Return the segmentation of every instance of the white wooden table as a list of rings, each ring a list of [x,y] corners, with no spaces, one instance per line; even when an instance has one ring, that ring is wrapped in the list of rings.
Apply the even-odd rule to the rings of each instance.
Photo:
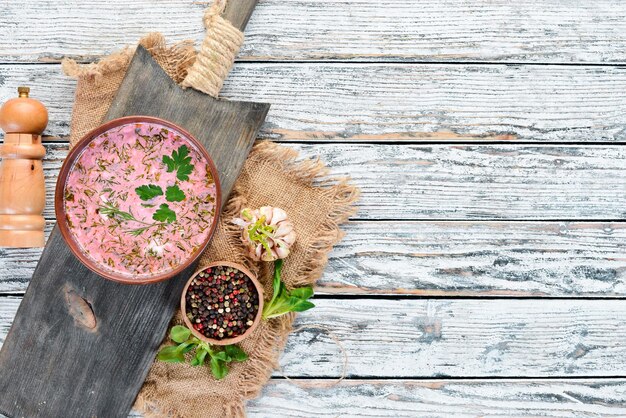
[[[626,416],[626,76],[626,3],[620,0],[512,0],[261,0],[247,29],[245,44],[222,93],[227,98],[268,102],[273,106],[260,135],[294,147],[307,157],[319,155],[337,174],[350,174],[363,191],[358,214],[346,227],[348,235],[332,254],[316,297],[317,309],[300,315],[298,323],[332,326],[349,355],[348,378],[337,387],[323,387],[341,374],[341,358],[335,344],[324,332],[313,329],[293,333],[281,362],[286,376],[304,379],[310,388],[295,387],[277,373],[258,400],[249,403],[250,416]],[[62,75],[59,62],[65,55],[89,62],[136,40],[151,29],[164,32],[170,41],[202,37],[201,17],[204,4],[187,0],[0,0],[0,102],[14,95],[16,85],[26,84],[51,110],[45,166],[48,185],[47,219],[54,224],[52,194],[57,173],[65,155],[75,82]],[[41,250],[1,250],[0,255],[0,344],[6,334]]]

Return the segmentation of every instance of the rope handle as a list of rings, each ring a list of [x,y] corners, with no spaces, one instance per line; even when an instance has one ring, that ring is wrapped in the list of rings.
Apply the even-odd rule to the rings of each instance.
[[[243,43],[244,36],[242,32],[221,16],[225,8],[227,0],[214,0],[210,7],[206,9],[203,19],[206,30],[206,34],[195,62],[189,69],[187,75],[181,84],[185,88],[190,87],[217,98],[224,82],[234,63],[236,55]]]
[[[210,6],[206,8],[203,19],[204,24],[205,28],[209,28],[212,19],[216,16],[220,16],[224,12],[226,4],[226,0],[214,0]]]

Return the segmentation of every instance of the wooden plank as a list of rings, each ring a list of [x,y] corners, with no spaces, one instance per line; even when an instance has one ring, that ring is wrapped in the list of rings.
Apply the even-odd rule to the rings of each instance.
[[[371,144],[367,145],[341,144],[290,144],[301,153],[302,158],[321,158],[337,176],[351,176],[355,184],[361,188],[362,196],[358,204],[357,219],[454,220],[512,220],[621,220],[626,218],[626,148],[622,146],[594,146],[574,145],[558,146],[496,145],[438,145],[432,146]],[[54,188],[56,171],[64,158],[62,146],[53,145],[44,165],[49,199]],[[45,214],[48,218],[53,217],[52,205],[48,204]]]
[[[626,97],[620,93],[626,90],[626,68],[585,66],[439,65],[435,64],[413,65],[298,63],[271,64],[255,63],[236,64],[225,84],[222,97],[234,100],[249,100],[271,103],[272,109],[260,133],[260,137],[289,141],[375,141],[400,140],[404,142],[447,141],[606,142],[626,141]],[[62,75],[58,65],[0,65],[0,101],[13,96],[17,85],[26,83],[31,85],[33,96],[41,99],[50,108],[50,122],[47,133],[56,136],[68,135],[71,106],[73,102],[74,81]]]
[[[142,286],[130,286],[106,280],[90,271],[75,258],[62,238],[58,228],[54,228],[28,287],[14,321],[0,352],[0,393],[0,411],[12,416],[127,416],[149,370],[172,317],[185,282],[196,266],[192,264],[181,273],[164,282]],[[223,199],[225,203],[269,108],[268,104],[217,100],[192,89],[184,90],[176,85],[143,48],[138,47],[116,96],[103,121],[108,121],[119,117],[139,114],[159,117],[181,125],[202,143],[212,157],[218,170]],[[50,352],[49,346],[56,346],[55,352]],[[257,0],[244,0],[254,5]],[[33,362],[32,357],[42,361]]]
[[[388,380],[380,381],[348,380],[335,387],[328,387],[329,380],[299,380],[295,382],[306,387],[302,388],[283,380],[271,380],[258,399],[248,402],[247,411],[250,417],[263,417],[276,416],[297,418],[310,415],[313,410],[316,417],[418,417],[509,417],[513,418],[546,416],[555,417],[626,417],[626,379],[595,379],[591,380],[429,380]]]
[[[451,416],[491,416],[516,418],[528,416],[573,417],[623,417],[626,413],[626,383],[625,379],[535,380],[520,379],[462,380],[346,380],[334,387],[328,380],[305,380],[293,379],[293,384],[282,379],[271,379],[264,388],[260,397],[247,403],[246,412],[249,417],[264,417],[275,416],[300,418],[314,411],[316,416],[334,418],[338,416],[371,417],[374,410],[377,417],[411,417],[422,416],[447,418]],[[132,410],[129,417],[142,418],[143,414]]]
[[[539,377],[617,377],[626,375],[626,305],[623,300],[527,300],[523,299],[489,300],[412,299],[382,300],[374,298],[338,300],[316,298],[314,310],[298,315],[296,326],[326,326],[340,340],[348,356],[347,375],[352,378],[367,377],[396,378],[495,377],[526,378]],[[326,332],[317,328],[305,328],[290,335],[281,363],[286,376],[327,378],[338,377],[342,371],[342,359],[339,348]],[[3,341],[20,299],[16,297],[1,297],[0,302],[0,342]]]
[[[317,294],[362,295],[481,296],[617,297],[626,295],[626,223],[582,222],[422,222],[392,221],[386,222],[352,221],[342,228],[348,233],[329,255],[329,262],[316,290]],[[0,293],[18,293],[24,291],[40,256],[42,249],[0,249]],[[52,229],[49,222],[47,232]]]
[[[239,60],[309,60],[464,61],[625,63],[626,6],[620,0],[596,0],[592,2],[559,2],[539,0],[512,3],[505,1],[423,0],[418,3],[403,0],[367,1],[339,0],[265,0],[260,3],[246,31],[246,41],[239,55]],[[65,55],[89,61],[133,42],[149,31],[162,31],[170,40],[195,39],[198,45],[203,35],[201,18],[205,3],[182,0],[136,0],[132,2],[121,0],[31,0],[19,2],[4,0],[0,3],[4,25],[0,25],[0,35],[5,41],[0,48],[0,60],[4,62],[42,62],[57,61]]]

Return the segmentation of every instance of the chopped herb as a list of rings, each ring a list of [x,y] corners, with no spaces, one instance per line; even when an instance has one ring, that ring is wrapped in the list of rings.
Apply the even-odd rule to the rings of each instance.
[[[152,224],[136,219],[132,212],[126,212],[121,210],[109,202],[105,203],[106,204],[98,206],[98,212],[108,217],[128,221],[132,221],[143,224],[144,226],[138,228],[124,231],[134,236],[140,235],[147,230],[153,227],[157,226],[166,225],[163,222],[159,223],[152,223]],[[109,225],[110,228],[117,225]],[[175,220],[175,213],[174,218]]]

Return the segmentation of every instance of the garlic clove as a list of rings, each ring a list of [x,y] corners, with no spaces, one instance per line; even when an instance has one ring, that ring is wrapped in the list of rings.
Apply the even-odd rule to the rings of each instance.
[[[280,237],[287,235],[292,232],[294,228],[292,223],[290,222],[282,222],[278,224],[278,228],[274,233],[275,236]]]
[[[273,224],[278,224],[283,221],[287,219],[287,214],[283,209],[279,208],[273,208],[273,214],[271,222]]]
[[[232,221],[232,223],[240,227],[245,227],[250,223],[245,220],[241,218],[234,218]]]
[[[257,261],[261,259],[262,252],[263,248],[262,245],[258,244],[251,252],[251,256]]]
[[[286,246],[280,246],[280,245],[276,247],[276,253],[277,257],[282,259],[285,258],[289,255],[290,251],[289,250]]]
[[[264,252],[262,258],[262,260],[268,262],[276,260],[276,252],[272,250],[268,251],[270,252],[266,251]]]
[[[260,208],[259,207],[258,213],[259,211],[259,217],[263,217],[264,215],[266,224],[270,225],[274,222],[272,222],[273,212],[273,208],[269,206],[264,206]]]
[[[293,245],[296,240],[296,234],[294,230],[293,230],[286,235],[281,237],[281,238],[286,244],[290,246]]]

